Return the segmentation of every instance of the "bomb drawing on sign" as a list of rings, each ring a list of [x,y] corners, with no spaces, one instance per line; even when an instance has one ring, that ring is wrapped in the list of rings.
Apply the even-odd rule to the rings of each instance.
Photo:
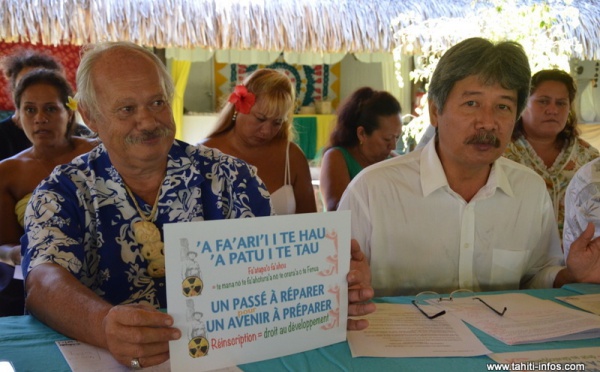
[[[199,311],[195,311],[195,307],[192,299],[186,300],[187,310],[187,320],[189,325],[188,340],[188,348],[190,357],[195,358],[206,356],[209,349],[209,343],[207,337],[205,324],[203,320],[203,313]]]
[[[187,239],[183,238],[180,241],[181,248],[180,255],[182,262],[182,291],[184,296],[189,297],[199,296],[201,293],[204,286],[201,273],[200,266],[197,260],[198,256],[198,253],[189,249],[189,243]]]

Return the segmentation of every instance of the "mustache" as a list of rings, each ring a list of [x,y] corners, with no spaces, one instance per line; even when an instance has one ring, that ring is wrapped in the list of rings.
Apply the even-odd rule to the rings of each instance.
[[[499,139],[493,131],[479,130],[476,134],[472,136],[467,138],[464,143],[468,145],[473,144],[493,145],[495,148],[499,148],[501,144]]]
[[[169,137],[173,135],[173,130],[166,128],[158,128],[154,130],[145,130],[141,132],[141,134],[136,136],[132,135],[125,138],[125,142],[130,145],[142,143],[142,142],[158,138],[164,138]]]

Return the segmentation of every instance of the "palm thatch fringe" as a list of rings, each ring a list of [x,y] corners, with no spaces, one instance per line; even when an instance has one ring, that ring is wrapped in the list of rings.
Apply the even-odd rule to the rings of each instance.
[[[50,45],[69,44],[79,45],[90,42],[128,40],[145,46],[218,49],[250,49],[275,51],[336,53],[365,52],[390,52],[401,43],[412,43],[411,49],[418,51],[431,35],[424,34],[414,40],[398,40],[394,35],[399,29],[432,19],[462,17],[472,10],[472,0],[439,1],[431,0],[129,0],[1,0],[0,5],[0,40],[11,42],[25,41]],[[598,58],[600,47],[598,32],[600,24],[600,10],[593,0],[573,0],[572,5],[580,10],[580,23],[573,25],[556,15],[565,32],[579,40],[583,47],[582,57],[587,59]],[[525,3],[539,0],[520,0]]]
[[[550,27],[547,23],[543,32],[539,25],[540,38],[550,41],[554,41],[553,45],[533,45],[539,48],[563,48],[569,46],[572,57],[591,60],[600,59],[600,5],[597,0],[506,0],[503,7],[517,10],[513,13],[504,11],[503,18],[512,15],[510,19],[505,18],[495,19],[492,2],[487,0],[476,0],[470,1],[454,0],[450,2],[453,6],[434,15],[425,7],[431,6],[434,1],[424,2],[421,8],[417,7],[407,10],[399,15],[393,22],[394,33],[396,40],[396,47],[406,54],[425,54],[433,50],[445,50],[466,37],[479,36],[489,37],[490,33],[506,31],[512,28],[505,23],[513,23],[512,30],[518,28],[515,24],[522,23],[531,26],[538,22],[552,22]],[[534,4],[540,7],[549,6],[548,14],[532,13]],[[534,34],[522,35],[534,39]],[[531,16],[528,20],[524,20],[524,16]],[[502,4],[502,0],[495,3]],[[511,38],[509,34],[504,38]]]

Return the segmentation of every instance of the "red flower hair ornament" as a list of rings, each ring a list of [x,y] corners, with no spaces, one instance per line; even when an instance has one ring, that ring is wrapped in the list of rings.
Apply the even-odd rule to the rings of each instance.
[[[237,85],[228,100],[230,103],[234,104],[236,111],[245,114],[249,114],[251,109],[255,102],[256,98],[253,93],[248,91],[244,85]]]

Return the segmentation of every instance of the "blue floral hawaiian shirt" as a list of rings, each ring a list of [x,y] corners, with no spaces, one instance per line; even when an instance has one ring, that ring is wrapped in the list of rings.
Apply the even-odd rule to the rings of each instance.
[[[105,147],[101,144],[93,150],[56,169],[35,191],[27,208],[25,220],[25,234],[21,240],[24,276],[37,265],[51,262],[61,265],[85,285],[112,304],[145,303],[158,308],[166,308],[166,295],[165,278],[151,278],[147,272],[148,263],[140,253],[141,245],[135,242],[132,224],[141,219],[125,188],[121,177],[111,163]],[[161,188],[157,214],[154,222],[161,232],[165,223],[267,216],[272,214],[269,194],[261,180],[257,177],[255,168],[240,160],[214,149],[175,141],[169,153],[166,176]],[[153,207],[136,197],[141,209],[148,215]]]

